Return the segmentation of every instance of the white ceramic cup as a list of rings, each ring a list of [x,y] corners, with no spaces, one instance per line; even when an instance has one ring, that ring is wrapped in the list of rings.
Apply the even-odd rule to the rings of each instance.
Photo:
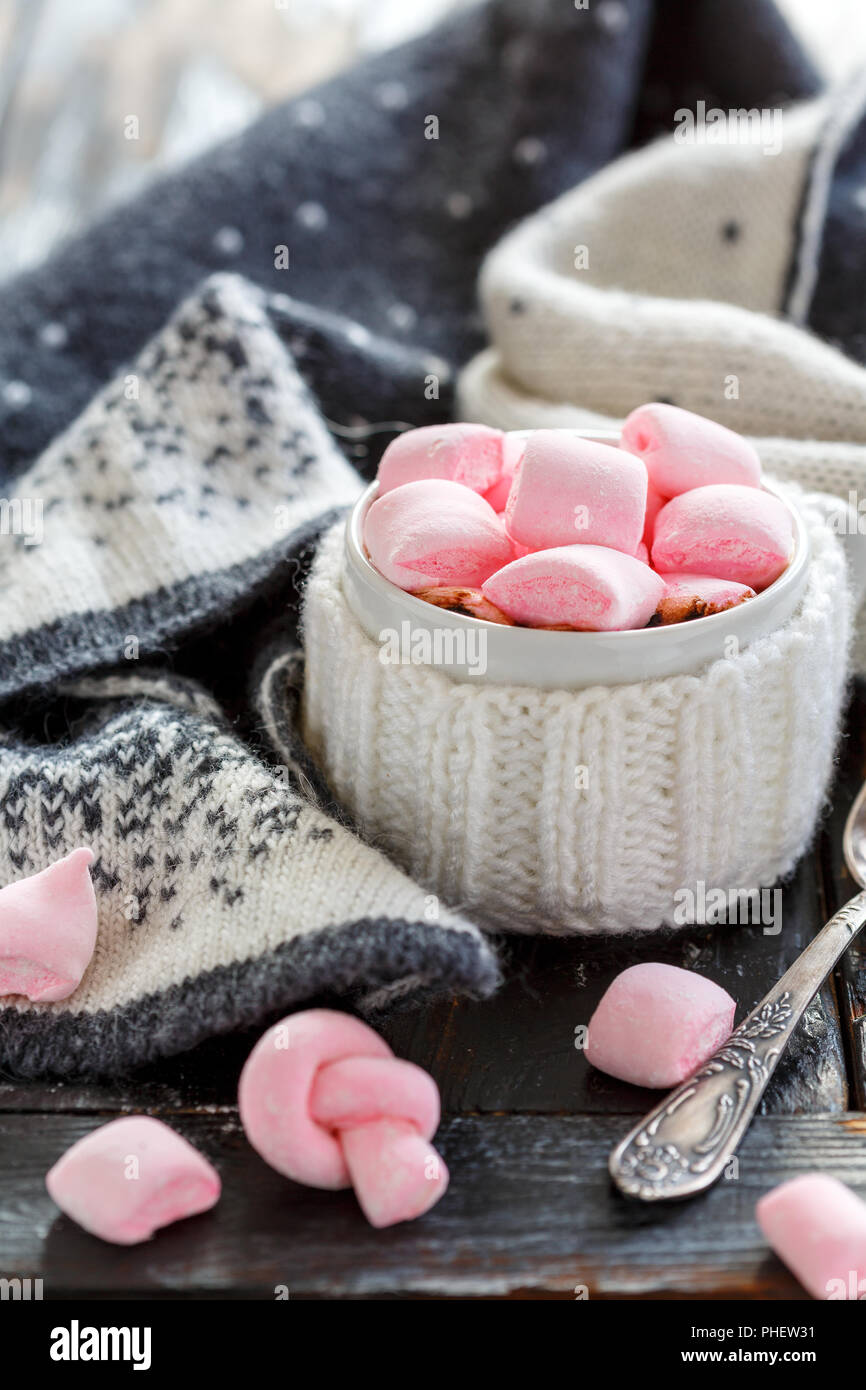
[[[422,645],[426,641],[436,667],[457,681],[528,686],[540,689],[578,690],[595,685],[614,685],[700,672],[712,660],[731,654],[733,638],[738,650],[781,627],[795,611],[806,589],[810,551],[808,534],[800,514],[770,482],[763,485],[780,497],[791,512],[794,540],[792,559],[781,577],[754,598],[724,612],[678,624],[617,632],[566,632],[504,626],[439,608],[399,589],[377,571],[366,557],[363,541],[364,519],[377,494],[377,483],[370,484],[354,507],[346,526],[343,587],[348,606],[367,635],[378,644],[387,641]],[[564,432],[607,443],[619,443],[619,433],[573,429]],[[430,636],[418,642],[418,633]]]

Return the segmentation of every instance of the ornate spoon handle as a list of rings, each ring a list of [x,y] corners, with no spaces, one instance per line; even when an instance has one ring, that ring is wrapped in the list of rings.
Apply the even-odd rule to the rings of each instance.
[[[755,1113],[768,1082],[801,1016],[834,966],[866,921],[866,890],[849,901],[830,920],[769,993],[714,1055],[695,1073],[675,1089],[634,1128],[611,1154],[608,1167],[615,1184],[627,1195],[649,1201],[689,1197],[715,1183],[738,1146]]]

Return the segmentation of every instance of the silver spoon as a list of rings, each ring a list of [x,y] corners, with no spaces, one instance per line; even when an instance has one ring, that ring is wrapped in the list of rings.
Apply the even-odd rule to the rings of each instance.
[[[834,915],[773,988],[710,1059],[668,1095],[613,1149],[608,1166],[615,1185],[626,1195],[648,1201],[690,1197],[715,1183],[741,1142],[779,1060],[807,1006],[866,921],[866,892],[859,892]],[[843,854],[849,871],[861,888],[866,887],[866,783],[848,814],[843,839]]]

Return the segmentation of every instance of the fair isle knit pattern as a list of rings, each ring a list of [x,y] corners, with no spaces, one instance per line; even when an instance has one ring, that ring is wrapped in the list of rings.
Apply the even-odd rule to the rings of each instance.
[[[100,923],[96,952],[80,987],[63,1003],[37,1005],[8,997],[0,1010],[0,1057],[4,1066],[24,1075],[115,1070],[190,1047],[210,1034],[259,1020],[274,1010],[325,993],[373,1010],[399,998],[456,990],[484,996],[498,983],[495,957],[479,931],[415,884],[320,807],[287,729],[260,709],[273,763],[238,736],[200,684],[147,667],[175,631],[190,631],[227,612],[251,591],[283,578],[282,609],[310,531],[357,495],[361,482],[338,453],[273,325],[280,308],[241,281],[220,276],[184,305],[157,338],[19,480],[17,497],[43,500],[44,543],[16,534],[0,607],[0,669],[8,686],[20,692],[54,682],[53,699],[62,702],[66,736],[55,743],[19,698],[18,719],[0,723],[0,884],[39,871],[80,844],[91,846]],[[114,670],[83,675],[101,664]]]
[[[4,549],[3,600],[0,604],[0,695],[55,681],[102,664],[131,663],[147,653],[162,650],[165,640],[225,612],[254,586],[290,569],[293,545],[304,528],[320,525],[323,513],[344,506],[358,494],[361,481],[339,453],[275,327],[280,304],[233,276],[216,276],[179,309],[164,329],[17,481],[11,504],[38,498],[43,512],[44,543],[30,544],[25,534],[14,535]]]
[[[571,692],[453,682],[431,667],[384,664],[349,609],[341,589],[342,526],[335,527],[323,541],[307,589],[303,616],[306,656],[303,732],[336,795],[354,814],[363,832],[417,879],[479,919],[521,931],[640,932],[678,924],[676,893],[698,887],[746,890],[769,886],[791,869],[811,838],[830,774],[845,679],[851,603],[842,548],[823,523],[823,512],[803,502],[813,549],[809,586],[799,610],[781,630],[711,664],[702,674]]]
[[[384,859],[309,802],[286,767],[266,765],[235,737],[208,698],[184,681],[144,673],[134,677],[93,678],[68,691],[89,708],[74,742],[63,748],[28,746],[7,735],[0,763],[1,872],[4,883],[39,870],[77,844],[91,845],[96,857],[91,869],[100,912],[97,950],[79,989],[63,1003],[34,1005],[17,998],[0,1011],[4,1064],[23,1074],[111,1071],[193,1045],[209,1034],[263,1018],[270,1011],[321,993],[341,995],[369,1010],[401,995],[455,989],[486,993],[496,982],[495,962],[474,927],[436,903]]]

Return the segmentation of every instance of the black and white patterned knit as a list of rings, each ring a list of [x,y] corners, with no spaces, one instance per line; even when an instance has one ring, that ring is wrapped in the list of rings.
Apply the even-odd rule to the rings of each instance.
[[[809,94],[815,82],[771,4],[756,0],[593,0],[591,6],[499,0],[270,113],[247,132],[109,216],[38,269],[0,288],[0,466],[5,502],[40,503],[40,529],[5,525],[0,536],[0,884],[37,871],[81,843],[92,847],[100,923],[96,955],[78,991],[59,1005],[1,1001],[0,1065],[19,1074],[109,1072],[190,1047],[209,1034],[254,1022],[314,996],[332,995],[368,1011],[445,990],[487,995],[499,979],[493,946],[457,909],[435,899],[354,834],[318,778],[296,736],[292,695],[298,684],[297,597],[316,538],[352,501],[395,428],[449,417],[455,371],[484,341],[474,293],[479,260],[508,226],[661,127],[694,91],[727,106]]]
[[[312,776],[287,724],[289,638],[263,672],[255,722],[270,738],[275,757],[267,762],[241,737],[199,682],[147,667],[147,655],[225,616],[248,592],[268,584],[274,610],[287,607],[302,539],[356,494],[359,482],[334,445],[280,340],[263,294],[239,279],[212,279],[19,481],[19,494],[43,499],[45,539],[35,546],[19,535],[0,620],[4,679],[22,689],[55,673],[53,711],[66,736],[52,739],[27,719],[0,731],[0,870],[5,881],[36,871],[78,843],[92,846],[100,917],[97,952],[81,986],[65,1004],[33,1006],[11,1001],[1,1015],[4,1063],[19,1071],[112,1069],[170,1051],[315,994],[343,993],[365,1008],[380,1007],[396,995],[448,988],[486,994],[498,978],[493,954],[476,929],[430,897],[323,810]],[[111,671],[74,676],[85,663]]]

